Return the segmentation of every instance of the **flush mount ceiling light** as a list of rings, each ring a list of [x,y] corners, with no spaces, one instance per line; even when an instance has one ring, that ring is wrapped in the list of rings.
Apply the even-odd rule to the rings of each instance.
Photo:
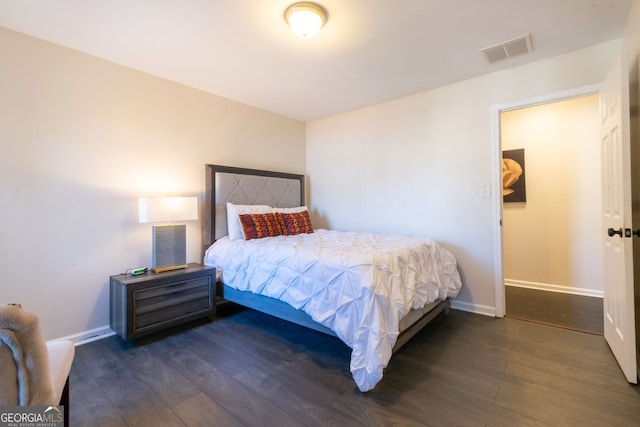
[[[284,17],[294,33],[299,37],[307,39],[315,36],[326,22],[326,14],[323,8],[316,4],[308,2],[302,2],[293,4],[286,9]]]

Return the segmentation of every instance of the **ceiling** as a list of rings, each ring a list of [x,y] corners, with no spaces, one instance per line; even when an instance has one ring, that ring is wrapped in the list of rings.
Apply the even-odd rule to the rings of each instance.
[[[284,22],[283,13],[292,0],[0,0],[0,26],[40,38],[120,64],[301,121],[309,121],[420,92],[476,76],[554,56],[621,37],[632,0],[315,0],[328,11],[328,21],[317,37],[306,40],[295,37]],[[527,33],[531,35],[534,52],[489,65],[480,53],[480,49]]]

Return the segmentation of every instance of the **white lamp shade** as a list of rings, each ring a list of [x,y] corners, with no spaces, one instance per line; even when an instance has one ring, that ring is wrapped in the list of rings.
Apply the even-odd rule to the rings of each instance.
[[[198,220],[198,206],[197,197],[193,197],[146,197],[138,199],[139,211],[139,222],[141,223]]]

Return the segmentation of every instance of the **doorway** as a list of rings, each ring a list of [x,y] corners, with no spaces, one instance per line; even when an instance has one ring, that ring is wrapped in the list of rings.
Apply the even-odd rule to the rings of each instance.
[[[602,334],[602,306],[603,286],[600,207],[601,203],[600,177],[599,114],[599,101],[597,90],[592,90],[506,108],[499,110],[499,128],[501,152],[507,157],[513,157],[508,153],[519,152],[520,176],[515,179],[525,186],[514,185],[503,189],[503,193],[525,192],[514,199],[513,195],[505,196],[501,206],[505,315],[556,326]],[[513,170],[507,170],[508,179],[505,185],[513,184]],[[505,160],[503,168],[513,160]]]

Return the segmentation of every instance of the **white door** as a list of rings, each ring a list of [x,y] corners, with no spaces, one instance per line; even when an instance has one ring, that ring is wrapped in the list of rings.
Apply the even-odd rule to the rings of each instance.
[[[635,340],[633,275],[632,232],[631,165],[630,158],[629,113],[629,101],[627,69],[620,58],[614,65],[607,78],[600,95],[601,115],[601,132],[603,212],[604,270],[604,326],[605,338],[629,382],[637,384],[637,374]]]

